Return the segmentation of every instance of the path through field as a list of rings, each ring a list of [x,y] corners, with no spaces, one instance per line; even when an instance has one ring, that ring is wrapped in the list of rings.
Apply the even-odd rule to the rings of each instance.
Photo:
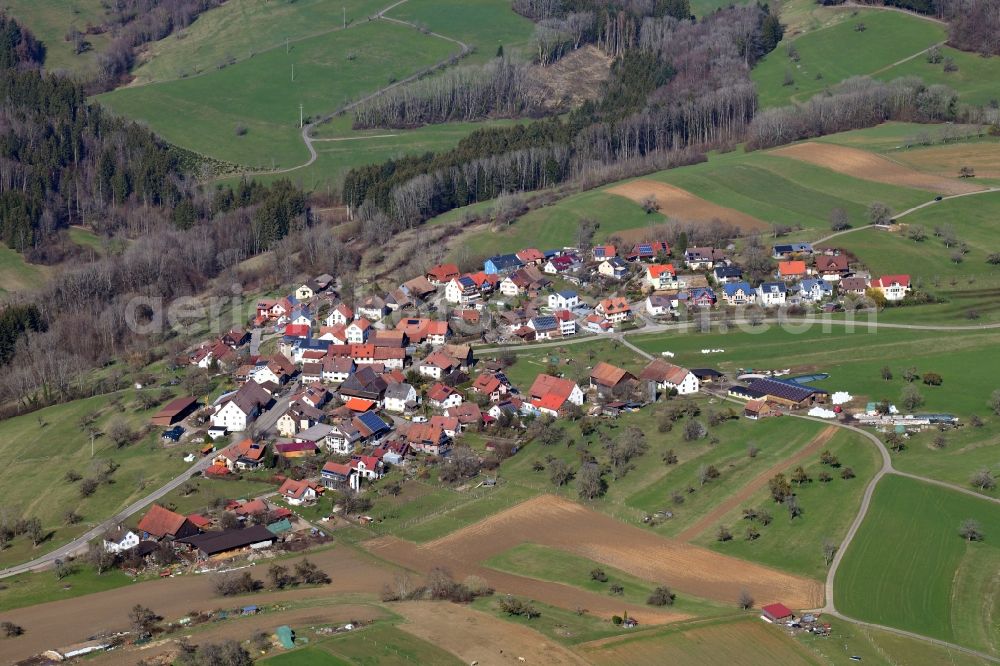
[[[607,604],[606,597],[581,591],[566,585],[546,583],[485,568],[479,563],[520,543],[533,543],[560,549],[621,570],[648,581],[666,584],[681,592],[729,604],[746,588],[757,600],[782,600],[791,607],[810,608],[822,604],[823,586],[817,582],[663,537],[635,526],[626,524],[566,499],[545,495],[527,501],[439,539],[419,545],[388,537],[379,538],[362,544],[375,554],[403,566],[423,571],[445,562],[463,572],[483,576],[499,590],[522,594],[566,608],[585,607],[594,612],[606,606],[612,614],[621,603]],[[652,612],[648,607],[640,610],[644,623]],[[668,614],[661,621],[677,620],[677,616]]]
[[[776,474],[797,465],[826,446],[837,430],[835,426],[828,426],[804,447],[790,457],[765,470],[749,482],[737,493],[718,505],[710,512],[676,536],[678,540],[687,542],[692,541],[708,529],[712,527],[723,517],[731,511],[754,496],[758,491],[767,486],[769,480]]]

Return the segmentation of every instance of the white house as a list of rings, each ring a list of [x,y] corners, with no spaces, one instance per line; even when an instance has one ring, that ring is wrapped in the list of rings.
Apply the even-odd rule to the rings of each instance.
[[[378,296],[369,296],[361,303],[357,305],[357,312],[360,317],[364,317],[371,321],[379,321],[384,317],[388,310],[385,300]]]
[[[520,296],[523,290],[511,276],[507,276],[499,285],[499,290],[502,295],[509,297],[515,297]]]
[[[290,505],[295,506],[299,506],[310,503],[316,500],[317,495],[315,489],[310,482],[303,480],[286,479],[279,489],[278,494]]]
[[[399,383],[388,386],[384,396],[384,407],[388,412],[402,413],[407,410],[408,405],[415,405],[417,401],[417,393],[415,388],[407,383]]]
[[[575,308],[581,303],[578,295],[575,291],[569,290],[564,290],[548,295],[548,307],[554,310],[561,310],[559,309],[571,310]]]
[[[345,333],[349,344],[362,344],[366,341],[370,331],[370,322],[364,318],[360,318],[351,322],[345,329]]]
[[[463,400],[462,394],[450,387],[444,384],[438,383],[431,387],[427,392],[427,404],[438,409],[446,409],[452,407],[457,407],[462,404]]]
[[[688,395],[698,392],[700,388],[700,381],[690,370],[667,362],[661,359],[653,359],[640,374],[639,380],[655,382],[657,389],[662,391],[673,390],[680,395]]]
[[[751,304],[756,301],[757,292],[745,281],[727,283],[723,285],[723,291],[724,297],[728,304],[734,306],[738,306]]]
[[[871,281],[871,288],[881,292],[887,301],[895,302],[903,300],[910,289],[910,275],[886,275]]]
[[[211,417],[212,425],[216,427],[221,427],[231,432],[243,432],[259,413],[259,405],[254,401],[239,399],[238,395],[222,404]]]
[[[757,291],[760,304],[764,307],[775,307],[784,305],[786,301],[787,289],[784,283],[778,282],[762,283]]]
[[[272,382],[277,384],[281,384],[281,379],[269,364],[262,364],[255,367],[248,378],[258,384],[263,384],[268,382]]]
[[[644,284],[654,290],[663,290],[679,288],[680,284],[676,276],[676,271],[672,264],[652,264],[647,267],[644,277]]]
[[[107,552],[116,553],[122,553],[139,545],[140,537],[136,533],[119,525],[118,527],[106,533],[103,540],[103,547]]]
[[[354,319],[354,312],[344,303],[339,303],[328,314],[325,322],[327,326],[345,325]]]
[[[648,296],[645,302],[645,308],[650,315],[655,317],[664,316],[672,313],[674,309],[674,302],[669,296],[653,293]]]

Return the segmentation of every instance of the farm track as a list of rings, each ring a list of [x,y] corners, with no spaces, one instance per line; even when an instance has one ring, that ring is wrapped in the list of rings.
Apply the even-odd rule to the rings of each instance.
[[[349,111],[391,90],[409,83],[449,65],[471,53],[471,47],[463,41],[432,31],[426,31],[426,35],[454,43],[460,47],[459,52],[423,69],[342,106],[318,119],[303,126],[301,137],[310,155],[306,162],[298,165],[277,170],[249,171],[238,172],[240,176],[277,175],[293,172],[311,166],[319,158],[314,143],[318,141],[334,141],[338,139],[325,138],[317,139],[310,135],[313,128]],[[409,0],[399,0],[375,14],[372,20],[384,20],[418,30],[417,24],[388,16],[388,12],[407,2]],[[345,30],[364,23],[358,22],[341,29]],[[233,174],[228,174],[223,178],[229,178]],[[356,137],[360,138],[375,138],[373,137]]]
[[[788,458],[781,461],[770,468],[762,472],[752,479],[735,494],[721,503],[697,522],[684,530],[675,537],[679,541],[690,542],[702,534],[720,519],[741,504],[749,499],[768,484],[769,480],[777,473],[784,471],[801,462],[824,447],[837,431],[835,427],[829,426],[820,433],[798,451]]]

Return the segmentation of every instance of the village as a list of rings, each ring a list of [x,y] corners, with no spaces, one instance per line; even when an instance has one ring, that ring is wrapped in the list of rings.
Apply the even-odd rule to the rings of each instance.
[[[386,294],[364,297],[351,305],[337,293],[335,277],[325,274],[296,286],[283,298],[258,300],[248,330],[235,329],[191,349],[176,361],[224,375],[236,386],[206,404],[191,396],[175,398],[151,418],[166,443],[200,442],[201,472],[207,480],[259,473],[280,463],[276,490],[266,497],[230,502],[223,509],[232,516],[222,524],[203,514],[182,515],[155,504],[133,529],[121,525],[103,539],[106,551],[149,558],[166,542],[193,566],[257,552],[298,533],[321,539],[320,523],[296,522],[295,508],[312,506],[327,490],[349,496],[414,460],[445,460],[465,437],[486,444],[478,450],[506,457],[517,452],[527,425],[538,419],[614,418],[669,396],[692,396],[700,392],[745,403],[743,417],[756,420],[794,410],[821,409],[825,418],[848,415],[816,406],[829,400],[829,392],[809,385],[810,379],[749,372],[731,380],[713,368],[685,368],[655,357],[637,374],[600,360],[579,383],[548,367],[527,385],[515,386],[504,372],[513,359],[508,351],[532,342],[621,335],[628,330],[649,330],[677,318],[679,311],[759,305],[766,310],[790,305],[829,309],[865,297],[901,302],[910,290],[908,275],[873,277],[852,269],[845,253],[815,251],[806,242],[773,246],[774,279],[752,287],[726,250],[694,246],[679,254],[682,269],[670,262],[671,248],[664,242],[639,243],[621,256],[613,245],[598,246],[587,252],[526,250],[485,260],[482,271],[462,274],[454,263],[437,265]],[[856,416],[867,424],[884,427],[929,426],[928,417],[894,415],[869,407]],[[348,501],[336,507],[363,523],[372,519]],[[272,354],[259,353],[270,343]]]

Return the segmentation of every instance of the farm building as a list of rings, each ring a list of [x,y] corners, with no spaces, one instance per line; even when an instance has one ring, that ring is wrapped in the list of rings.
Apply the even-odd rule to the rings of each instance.
[[[627,371],[605,362],[599,362],[592,370],[590,374],[589,380],[591,388],[595,388],[600,392],[612,392],[635,381],[636,377]]]
[[[779,416],[780,412],[772,405],[765,400],[751,400],[746,403],[744,410],[744,416],[749,419],[754,420],[758,420],[773,416]]]
[[[786,621],[793,617],[793,612],[781,603],[775,603],[764,606],[761,611],[761,618],[770,623]]]
[[[241,529],[233,529],[196,535],[178,541],[195,549],[200,557],[207,558],[223,555],[230,555],[248,549],[259,549],[271,546],[275,539],[275,535],[262,525],[255,525]]]
[[[763,399],[777,404],[795,409],[809,406],[817,402],[824,402],[828,394],[825,390],[798,383],[770,378],[758,378],[751,381],[746,388],[750,398]]]
[[[174,399],[158,411],[151,419],[152,425],[157,426],[169,427],[181,421],[189,415],[196,409],[198,404],[196,398],[184,396]]]

